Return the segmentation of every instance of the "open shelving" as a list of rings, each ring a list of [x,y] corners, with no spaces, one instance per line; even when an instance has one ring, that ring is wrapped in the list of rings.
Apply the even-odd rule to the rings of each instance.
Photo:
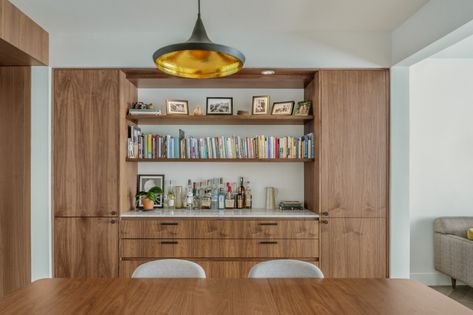
[[[245,163],[264,162],[264,163],[271,162],[280,163],[311,162],[315,159],[292,159],[288,158],[284,159],[268,159],[250,158],[234,159],[226,158],[204,159],[193,159],[185,158],[187,159],[179,158],[140,158],[127,158],[126,161],[129,162],[240,162]]]

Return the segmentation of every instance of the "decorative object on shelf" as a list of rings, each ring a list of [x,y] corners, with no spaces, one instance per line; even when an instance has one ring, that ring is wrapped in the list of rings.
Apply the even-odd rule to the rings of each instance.
[[[153,109],[153,104],[151,103],[145,104],[147,103],[141,102],[134,102],[132,105],[132,109],[143,110],[149,109]]]
[[[255,115],[265,115],[269,114],[269,109],[270,97],[268,96],[253,96],[252,109],[252,114]]]
[[[188,41],[163,47],[157,50],[153,55],[153,59],[158,69],[168,74],[181,77],[201,79],[208,78],[224,77],[235,73],[241,70],[245,61],[244,55],[236,49],[223,45],[214,43],[209,39],[201,19],[200,0],[198,0],[198,16],[191,36]]]
[[[300,101],[302,102],[298,102],[294,110],[294,116],[308,116],[312,106],[312,101]]]
[[[206,106],[206,114],[209,115],[232,115],[233,113],[233,98],[231,97],[207,97]]]
[[[201,116],[203,115],[200,105],[196,105],[196,106],[193,111],[192,115],[197,116]]]
[[[168,100],[166,101],[167,107],[167,114],[187,115],[189,114],[188,103],[188,101],[184,100]]]
[[[247,111],[243,110],[238,110],[237,113],[238,116],[248,116],[251,114]]]
[[[156,194],[156,198],[154,200],[154,207],[163,208],[163,202],[164,180],[164,175],[138,175],[138,193],[137,195],[138,207],[144,207],[144,204],[142,198],[138,198],[139,196],[143,196],[142,192],[147,193],[151,191],[152,193]],[[156,191],[155,187],[157,187],[161,190],[158,192],[154,192]],[[150,190],[153,189],[153,191]]]
[[[267,187],[265,188],[266,194],[266,209],[275,209],[276,205],[275,199],[278,192],[277,188],[273,187]]]
[[[303,203],[299,201],[281,201],[279,204],[279,209],[282,210],[304,210]]]
[[[295,102],[293,101],[286,101],[284,102],[274,102],[273,104],[272,111],[272,115],[292,115],[293,110]]]
[[[161,115],[161,110],[157,109],[129,109],[129,115]]]
[[[163,192],[163,191],[160,187],[156,186],[155,186],[146,191],[139,191],[136,196],[136,201],[142,203],[143,209],[146,210],[150,210],[154,209],[156,203],[159,197]]]

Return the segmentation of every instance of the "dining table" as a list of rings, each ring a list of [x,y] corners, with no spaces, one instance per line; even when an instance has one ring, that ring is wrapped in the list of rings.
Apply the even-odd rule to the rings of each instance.
[[[38,280],[27,286],[19,289],[0,299],[0,314],[185,314],[358,314],[393,314],[398,315],[421,314],[473,314],[471,310],[442,294],[416,281],[399,279],[127,279],[123,278],[81,279],[69,279],[55,278]]]

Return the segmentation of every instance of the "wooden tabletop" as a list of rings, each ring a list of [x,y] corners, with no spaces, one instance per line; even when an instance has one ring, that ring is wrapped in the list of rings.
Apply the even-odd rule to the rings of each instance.
[[[357,314],[457,314],[472,314],[473,312],[460,304],[424,285],[410,280],[362,279],[349,280],[345,279],[263,279],[259,280],[241,279],[214,280],[192,279],[49,279],[38,281],[5,297],[0,300],[0,314],[185,314]]]

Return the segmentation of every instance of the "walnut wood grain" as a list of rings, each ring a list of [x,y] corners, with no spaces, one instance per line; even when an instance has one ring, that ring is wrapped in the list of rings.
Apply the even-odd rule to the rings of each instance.
[[[0,297],[31,282],[31,256],[30,233],[31,173],[30,169],[31,161],[31,67],[0,67],[0,133],[3,137],[0,147],[0,262]]]
[[[312,116],[301,117],[299,116],[287,116],[265,115],[205,115],[201,116],[185,115],[164,115],[160,116],[142,115],[128,115],[127,120],[133,123],[141,125],[223,125],[302,125],[307,122],[313,120]]]
[[[266,259],[241,259],[237,260],[227,259],[228,260],[220,259],[189,259],[200,265],[205,271],[207,279],[239,279],[248,278],[249,271],[255,264],[268,260]],[[137,267],[142,264],[153,260],[155,259],[145,259],[141,260],[122,260],[120,264],[120,277],[125,278],[130,278]],[[318,266],[318,262],[313,260],[304,260],[317,266]]]
[[[68,70],[54,69],[53,137],[53,207],[55,216],[114,216],[118,215],[119,201],[118,191],[119,175],[119,164],[121,160],[119,153],[119,102],[119,70]]]
[[[321,139],[320,154],[322,198],[322,211],[328,211],[331,217],[380,217],[385,218],[387,214],[388,144],[388,110],[389,106],[387,91],[389,72],[380,70],[364,71],[354,71],[343,70],[339,71],[319,71],[321,90]]]
[[[237,219],[225,220],[206,220],[184,219],[171,219],[122,219],[120,226],[120,238],[187,238],[212,239],[235,238],[239,239],[256,238],[286,238],[295,239],[299,238],[306,239],[312,238],[319,239],[319,228],[318,221],[314,220],[263,220],[241,220]]]
[[[0,65],[16,66],[27,65],[48,65],[49,53],[49,37],[48,33],[7,0],[0,0]]]
[[[119,262],[118,243],[118,221],[113,218],[54,218],[54,277],[118,277]]]
[[[328,224],[321,224],[321,266],[324,273],[327,277],[342,278],[382,278],[387,277],[386,260],[386,222],[384,218],[327,218]]]
[[[38,281],[0,300],[0,313],[5,314],[135,314],[316,314],[360,314],[367,315],[376,314],[391,315],[430,314],[434,315],[447,314],[465,315],[471,314],[471,310],[436,291],[412,280],[338,279],[229,279],[222,280],[201,279],[49,279]]]
[[[244,240],[236,239],[123,239],[121,242],[121,258],[142,258],[146,257],[163,258],[188,258],[192,257],[197,258],[295,258],[299,257],[312,258],[318,257],[318,242],[312,239],[249,239]]]

